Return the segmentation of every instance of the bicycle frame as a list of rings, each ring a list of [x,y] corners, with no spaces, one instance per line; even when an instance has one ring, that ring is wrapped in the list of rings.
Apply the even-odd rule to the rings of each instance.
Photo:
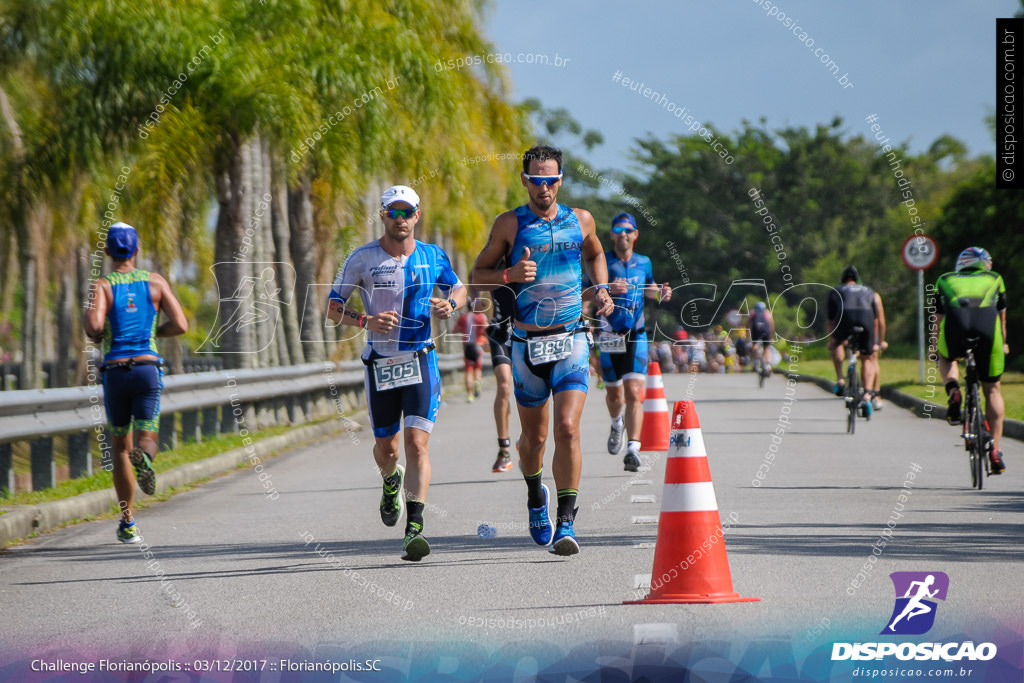
[[[767,352],[770,347],[770,342],[762,341],[754,341],[751,350],[754,358],[753,362],[755,371],[758,375],[759,388],[763,388],[765,381],[772,374],[771,366],[767,360]]]
[[[855,433],[857,415],[863,402],[863,392],[860,386],[860,377],[856,367],[860,355],[857,345],[861,335],[865,333],[864,328],[858,325],[853,328],[844,342],[844,347],[848,354],[846,361],[846,384],[844,398],[848,412],[847,425],[847,431],[851,434]]]
[[[962,437],[969,456],[969,463],[971,474],[972,488],[983,489],[984,475],[989,474],[989,463],[988,452],[993,446],[981,408],[980,397],[980,385],[974,353],[975,338],[969,338],[965,356],[965,388]]]

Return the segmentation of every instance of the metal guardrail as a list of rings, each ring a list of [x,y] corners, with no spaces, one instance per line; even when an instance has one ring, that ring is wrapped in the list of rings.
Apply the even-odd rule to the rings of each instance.
[[[262,369],[229,370],[165,376],[163,380],[159,438],[161,450],[175,447],[178,441],[180,415],[180,435],[186,441],[201,441],[204,436],[260,429],[279,424],[295,425],[333,413],[342,418],[365,404],[363,362],[353,361],[315,363]],[[105,455],[111,442],[107,435],[102,386],[84,386],[56,389],[0,391],[0,496],[14,489],[12,443],[29,441],[33,490],[55,486],[54,437],[66,435],[70,478],[90,475],[93,471],[91,452],[92,440],[98,441]],[[458,354],[438,355],[439,368],[443,376],[462,370],[462,357]]]
[[[23,368],[20,363],[8,362],[0,362],[0,391],[12,391],[17,390],[22,386],[21,377]],[[196,373],[221,370],[223,366],[222,359],[215,357],[210,358],[199,356],[187,356],[182,359],[182,373]],[[42,370],[44,386],[55,376],[58,361],[48,360],[42,362]],[[77,363],[73,361],[67,361],[68,377],[74,377],[77,369]],[[170,367],[165,370],[170,373]]]

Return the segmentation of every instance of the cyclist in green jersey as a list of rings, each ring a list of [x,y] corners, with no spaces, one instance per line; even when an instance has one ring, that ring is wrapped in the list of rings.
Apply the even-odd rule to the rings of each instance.
[[[938,296],[937,309],[940,316],[940,328],[938,340],[939,371],[945,377],[948,400],[947,422],[958,425],[961,420],[962,393],[959,389],[957,359],[963,357],[966,351],[966,342],[969,337],[976,337],[980,340],[975,351],[975,357],[985,399],[985,414],[993,438],[993,449],[990,457],[992,474],[1001,474],[1005,469],[1000,448],[1005,410],[1000,388],[1000,381],[1008,351],[1006,340],[1006,293],[1002,277],[992,269],[992,258],[984,248],[970,247],[959,255],[955,271],[941,275],[936,284]]]

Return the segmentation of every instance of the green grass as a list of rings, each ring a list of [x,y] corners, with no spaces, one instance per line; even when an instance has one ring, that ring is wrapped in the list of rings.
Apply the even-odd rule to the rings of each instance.
[[[943,380],[932,363],[926,363],[926,383],[920,383],[920,368],[918,359],[890,358],[883,354],[881,361],[881,371],[882,385],[893,388],[914,396],[945,405],[946,397]],[[1024,420],[1024,373],[1016,372],[1008,372],[1003,375],[1001,383],[1001,390],[1006,406],[1006,418]],[[803,374],[814,375],[834,380],[835,374],[831,360],[806,360],[802,358],[797,371]],[[787,364],[783,363],[780,367],[784,372],[787,368]],[[928,386],[929,377],[934,386]],[[961,369],[961,384],[963,380],[963,374]]]
[[[61,481],[55,487],[38,491],[20,492],[7,499],[1,499],[3,505],[33,505],[71,497],[86,492],[109,489],[113,487],[111,473],[100,469],[91,476]],[[242,446],[243,437],[236,434],[226,434],[198,443],[184,444],[173,450],[160,452],[154,462],[154,468],[158,474],[187,463],[201,460]],[[256,432],[249,432],[254,442],[289,431],[294,428],[289,426],[276,426]],[[170,490],[147,499],[163,500],[171,496]]]

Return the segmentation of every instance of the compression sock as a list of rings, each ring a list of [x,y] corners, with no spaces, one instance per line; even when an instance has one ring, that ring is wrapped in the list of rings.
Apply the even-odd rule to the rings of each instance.
[[[542,478],[543,468],[534,475],[524,475],[528,491],[528,508],[538,508],[544,505],[544,495],[542,489]]]
[[[399,485],[399,476],[397,466],[395,470],[391,475],[385,476],[383,478],[384,483],[388,490],[392,491],[396,490]]]
[[[558,500],[557,507],[557,521],[574,521],[576,506],[576,501],[578,493],[578,489],[559,489],[557,493]]]
[[[425,502],[408,499],[406,500],[407,514],[406,534],[412,528],[416,528],[416,530],[421,531],[423,527],[423,515]]]

